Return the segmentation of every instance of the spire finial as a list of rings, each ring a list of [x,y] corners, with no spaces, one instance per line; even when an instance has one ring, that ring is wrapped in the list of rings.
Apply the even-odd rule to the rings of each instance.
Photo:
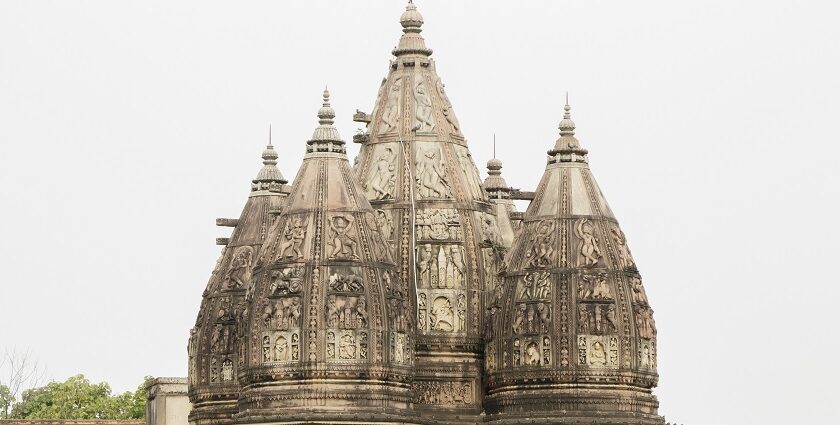
[[[330,101],[330,94],[328,88],[326,85],[322,95],[323,99],[322,107],[318,110],[319,123],[323,125],[330,125],[334,124],[333,118],[335,117],[335,111],[331,108]]]
[[[564,117],[561,121],[559,125],[560,132],[561,136],[574,136],[575,124],[571,119],[571,115],[570,112],[571,108],[569,104],[568,97],[568,92],[566,92],[566,103],[564,107]]]
[[[494,132],[493,137],[493,158],[496,158],[496,135]]]
[[[418,54],[428,56],[432,54],[432,50],[427,48],[421,34],[424,21],[413,0],[409,0],[405,11],[400,18],[400,23],[403,28],[403,35],[400,40],[399,45],[391,52],[396,56],[407,54]]]
[[[268,146],[272,146],[272,126],[270,122],[269,127],[269,141]]]

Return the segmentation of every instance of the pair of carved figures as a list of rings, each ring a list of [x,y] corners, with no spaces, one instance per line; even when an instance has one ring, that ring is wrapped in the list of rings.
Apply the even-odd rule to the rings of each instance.
[[[388,315],[391,330],[402,332],[410,331],[411,327],[411,312],[408,300],[392,298],[388,300]]]
[[[464,258],[460,246],[456,245],[443,245],[437,247],[437,255],[434,255],[432,244],[426,244],[419,248],[420,254],[417,263],[417,272],[422,287],[427,287],[445,289],[463,287],[465,269]]]
[[[580,304],[578,307],[578,320],[579,332],[584,333],[592,333],[599,334],[615,332],[618,328],[618,325],[615,305],[611,303],[606,305],[598,304]]]
[[[433,146],[425,147],[425,148],[418,146],[416,156],[415,178],[418,192],[421,197],[426,198],[448,198],[452,196],[451,186],[449,178],[442,155],[442,148]]]
[[[278,300],[273,306],[270,303],[265,305],[261,318],[265,327],[283,330],[295,329],[300,328],[300,324],[302,313],[302,305],[299,297],[290,297]]]
[[[326,316],[328,327],[336,329],[359,329],[368,327],[368,315],[365,296],[348,296],[332,294],[327,296],[327,307]]]
[[[651,308],[638,306],[635,310],[635,317],[639,337],[647,339],[651,339],[655,338],[657,332],[653,315],[653,311]]]
[[[519,300],[547,300],[550,298],[551,290],[551,275],[547,272],[537,272],[535,273],[527,273],[523,279],[523,284],[519,296]]]
[[[607,279],[607,275],[603,273],[600,273],[596,275],[582,274],[580,275],[581,279],[578,283],[578,300],[588,300],[592,299],[597,300],[610,300],[614,299],[612,292]]]
[[[521,303],[517,305],[514,317],[512,328],[514,334],[529,334],[546,333],[550,331],[551,313],[551,308],[549,303],[545,302],[539,302],[537,303]]]
[[[295,266],[283,268],[282,270],[272,270],[269,274],[269,295],[276,296],[301,293],[304,271],[305,269],[303,265],[295,265]]]

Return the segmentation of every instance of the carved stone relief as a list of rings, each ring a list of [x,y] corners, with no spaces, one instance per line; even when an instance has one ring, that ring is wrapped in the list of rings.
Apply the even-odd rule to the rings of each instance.
[[[453,244],[449,245],[438,245],[426,244],[418,247],[417,266],[418,287],[425,288],[448,289],[465,287],[465,261],[461,246]]]
[[[299,294],[302,289],[303,280],[305,269],[304,264],[296,264],[285,268],[268,272],[269,282],[269,288],[268,292],[269,296],[281,296],[295,294]]]
[[[466,307],[467,301],[465,291],[447,290],[422,290],[419,296],[420,302],[418,312],[418,330],[422,333],[434,332],[451,333],[461,333],[466,332]]]
[[[656,350],[655,343],[651,340],[641,339],[639,343],[638,357],[639,355],[638,363],[640,368],[648,370],[655,371],[657,366]]]
[[[414,344],[412,338],[408,334],[400,332],[391,332],[390,337],[390,362],[395,363],[409,365],[413,364],[413,358]]]
[[[438,78],[437,83],[437,89],[440,96],[443,101],[443,113],[447,121],[451,126],[455,134],[460,134],[460,125],[458,120],[453,111],[451,102],[447,95],[445,91],[445,86],[440,78]]]
[[[460,224],[460,215],[456,209],[452,208],[438,208],[434,209],[420,209],[416,210],[415,217],[416,236],[418,240],[429,240],[444,241],[449,240],[458,241],[463,238],[462,230]]]
[[[381,119],[382,123],[379,130],[379,134],[384,134],[397,129],[401,109],[402,87],[402,78],[396,78],[393,83],[387,94],[388,97],[385,108]]]
[[[537,223],[533,240],[527,254],[529,258],[528,263],[528,267],[540,267],[552,265],[556,252],[555,241],[556,243],[555,226],[554,220],[544,220]]]
[[[300,216],[294,216],[287,221],[283,232],[283,236],[279,245],[279,251],[276,259],[283,259],[290,258],[298,260],[304,258],[302,247],[307,233],[306,224]]]
[[[637,335],[642,338],[649,339],[654,339],[657,332],[653,315],[653,311],[651,308],[642,306],[636,306],[635,311],[635,318],[637,329]]]
[[[495,246],[503,246],[504,242],[495,216],[484,212],[478,213],[475,214],[480,221],[482,233],[482,241]]]
[[[359,253],[358,232],[355,222],[355,218],[352,214],[337,214],[328,217],[329,235],[328,245],[332,247],[328,254],[328,259],[335,259],[356,260],[360,259]]]
[[[267,332],[263,334],[262,341],[262,364],[268,363],[296,361],[300,361],[300,335],[299,331],[292,331],[290,332]]]
[[[523,334],[529,334],[546,333],[550,331],[551,321],[551,305],[546,302],[539,302],[535,303],[517,303],[512,326],[513,333],[518,335]]]
[[[547,272],[532,272],[526,274],[520,282],[519,289],[519,301],[534,300],[549,300],[551,296],[551,275]]]
[[[521,338],[514,338],[512,343],[513,349],[512,356],[513,362],[513,366],[548,366],[552,364],[551,360],[552,356],[551,339],[549,335],[538,335],[540,336]]]
[[[432,101],[425,83],[420,75],[417,74],[414,85],[415,111],[415,119],[413,129],[418,132],[430,132],[434,131],[436,124],[432,106]]]
[[[390,146],[375,145],[376,152],[371,172],[365,184],[365,188],[367,192],[367,197],[372,200],[383,200],[394,199],[396,195],[395,189],[396,175],[396,154]]]
[[[464,147],[455,147],[456,150],[460,167],[466,178],[465,182],[473,199],[477,199],[481,200],[486,198],[485,192],[483,190],[483,185],[479,176],[477,167],[472,158],[468,149]]]
[[[424,146],[418,143],[416,158],[416,172],[415,176],[418,195],[422,198],[451,198],[452,194],[451,183],[448,175],[440,146]]]
[[[614,300],[614,295],[608,281],[606,273],[590,274],[581,273],[578,285],[578,300]]]
[[[291,297],[281,298],[275,301],[273,310],[267,310],[263,312],[267,317],[270,324],[269,328],[280,330],[298,329],[301,327],[302,309],[303,308],[300,297]]]
[[[633,304],[644,305],[648,305],[648,300],[642,282],[640,278],[635,276],[630,278],[630,284],[631,288],[632,300]]]
[[[617,369],[619,366],[619,344],[617,336],[578,335],[578,364],[584,366],[595,369]]]
[[[619,259],[620,263],[623,268],[635,268],[635,264],[626,241],[624,233],[615,225],[611,227],[610,231],[618,251]]]
[[[599,260],[602,256],[595,233],[595,228],[587,218],[581,218],[576,222],[575,231],[578,238],[578,260],[577,265],[580,267],[585,266],[589,267],[597,265]]]
[[[409,302],[404,299],[390,298],[388,301],[388,317],[390,329],[397,331],[404,332],[409,331],[411,328]]]
[[[364,360],[368,359],[368,348],[369,340],[367,331],[341,330],[331,330],[326,331],[326,359],[329,361],[343,361]]]
[[[248,246],[241,246],[235,250],[233,257],[224,278],[223,290],[239,289],[243,289],[249,286],[252,271],[254,251],[252,247]]]
[[[578,328],[580,333],[605,334],[617,332],[618,324],[616,314],[616,309],[614,303],[581,303],[578,307]]]
[[[449,382],[427,381],[415,381],[414,388],[417,395],[417,404],[432,405],[455,405],[472,404],[474,399],[473,386],[472,382]]]

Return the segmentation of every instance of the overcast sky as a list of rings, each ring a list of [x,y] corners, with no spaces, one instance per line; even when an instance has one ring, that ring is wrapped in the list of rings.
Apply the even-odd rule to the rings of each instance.
[[[591,167],[620,222],[640,268],[658,323],[661,413],[688,425],[837,423],[840,373],[837,303],[839,278],[831,269],[838,259],[840,81],[840,8],[834,1],[417,1],[426,21],[424,34],[483,176],[495,133],[504,176],[512,186],[533,190],[545,167],[545,153],[556,139],[565,91],[569,91],[578,138],[590,152]],[[339,128],[347,141],[359,126],[350,119],[356,108],[369,112],[401,30],[397,22],[405,1],[1,1],[0,6],[0,281],[0,348],[30,349],[56,380],[80,373],[122,391],[137,387],[144,375],[186,376],[186,342],[206,283],[220,250],[213,241],[230,230],[213,226],[215,217],[239,217],[272,123],[281,172],[293,178],[313,129],[324,84],[329,84]]]

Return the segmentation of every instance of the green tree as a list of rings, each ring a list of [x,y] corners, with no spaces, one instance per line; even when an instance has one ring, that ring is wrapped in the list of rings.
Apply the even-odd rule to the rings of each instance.
[[[82,375],[76,375],[63,382],[51,382],[45,386],[28,390],[23,393],[20,402],[14,404],[12,410],[11,417],[21,419],[143,419],[145,415],[145,384],[149,380],[148,376],[136,391],[113,395],[110,386],[106,383],[92,383]]]
[[[0,419],[4,419],[8,416],[8,412],[10,411],[12,403],[14,402],[14,398],[12,397],[11,392],[8,386],[0,384]]]

